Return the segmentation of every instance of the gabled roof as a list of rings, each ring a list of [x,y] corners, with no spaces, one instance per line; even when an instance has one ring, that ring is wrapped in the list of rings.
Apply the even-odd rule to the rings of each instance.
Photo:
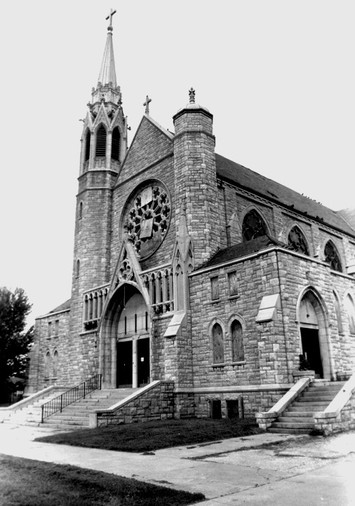
[[[219,265],[229,261],[244,257],[258,252],[266,249],[272,246],[278,246],[285,247],[284,244],[271,237],[267,235],[263,235],[252,240],[237,244],[218,251],[213,257],[204,264],[197,269],[198,270],[205,268]]]
[[[255,172],[216,153],[217,176],[236,185],[282,205],[288,208],[299,212],[315,219],[318,221],[355,237],[355,231],[343,217],[338,213],[309,198],[306,197],[289,188]]]

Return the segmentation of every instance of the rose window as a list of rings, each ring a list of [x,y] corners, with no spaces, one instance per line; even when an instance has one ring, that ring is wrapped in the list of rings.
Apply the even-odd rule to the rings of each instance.
[[[163,240],[167,232],[169,224],[171,207],[169,197],[165,189],[158,185],[152,185],[146,187],[138,192],[128,204],[124,224],[124,229],[129,240],[131,240],[137,252],[143,260],[155,252]]]

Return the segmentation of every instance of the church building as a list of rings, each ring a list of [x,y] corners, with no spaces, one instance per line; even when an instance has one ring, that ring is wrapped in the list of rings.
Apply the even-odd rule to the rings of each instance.
[[[150,116],[148,96],[145,112],[129,146],[121,90],[116,79],[111,15],[100,73],[89,104],[83,127],[77,194],[71,299],[36,320],[34,346],[31,355],[28,390],[31,394],[54,384],[69,388],[98,374],[102,377],[102,388],[138,390],[156,382],[172,384],[174,417],[227,415],[238,409],[249,415],[268,409],[292,386],[301,370],[314,371],[315,377],[332,381],[349,378],[355,368],[355,231],[345,213],[334,211],[215,152],[212,112],[199,103],[194,90],[190,89],[181,110],[173,111],[174,133],[166,129]]]

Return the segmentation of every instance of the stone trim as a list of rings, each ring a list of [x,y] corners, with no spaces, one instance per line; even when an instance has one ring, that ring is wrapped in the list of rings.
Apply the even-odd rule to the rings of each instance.
[[[290,388],[290,384],[262,384],[260,385],[238,385],[232,386],[198,387],[185,388],[183,387],[177,387],[174,392],[178,394],[181,393],[201,394],[204,393],[214,393],[251,392],[276,391],[287,390]]]

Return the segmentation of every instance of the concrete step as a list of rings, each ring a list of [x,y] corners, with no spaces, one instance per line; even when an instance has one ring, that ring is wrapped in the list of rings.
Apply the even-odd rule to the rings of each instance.
[[[308,434],[312,431],[310,429],[292,428],[274,428],[272,427],[268,429],[268,432],[274,433],[289,434]]]
[[[284,423],[297,425],[301,423],[304,424],[314,424],[314,420],[312,416],[308,416],[296,417],[290,415],[288,416],[284,413],[280,418],[279,416],[276,423],[280,423],[278,422]]]
[[[272,426],[273,428],[292,429],[307,429],[312,430],[314,427],[314,422],[304,422],[306,423],[300,422],[281,422],[275,421],[277,422],[273,422]]]

